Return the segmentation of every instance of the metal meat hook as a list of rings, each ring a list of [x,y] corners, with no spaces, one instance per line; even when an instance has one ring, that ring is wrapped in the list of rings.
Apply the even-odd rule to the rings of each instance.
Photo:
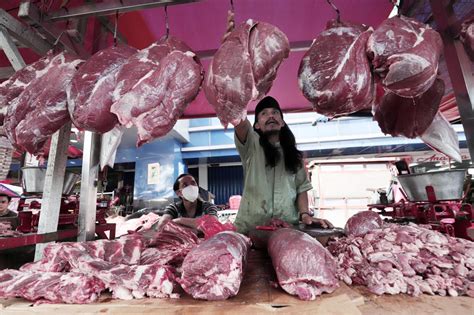
[[[170,30],[169,29],[169,21],[168,17],[167,6],[164,6],[165,18],[166,35],[166,37],[164,38],[168,39]]]
[[[339,24],[340,22],[340,12],[338,8],[333,4],[331,0],[326,0],[329,5],[331,5],[332,8],[336,11],[337,17],[336,19]]]

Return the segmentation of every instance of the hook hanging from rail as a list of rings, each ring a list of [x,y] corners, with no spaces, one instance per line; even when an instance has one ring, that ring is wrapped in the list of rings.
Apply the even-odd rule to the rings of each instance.
[[[400,7],[401,1],[395,0],[389,0],[390,3],[395,7],[396,7],[397,11],[397,15],[399,18],[401,14],[401,10]]]
[[[230,0],[231,7],[231,11],[234,12],[234,5],[233,0]]]
[[[114,37],[114,46],[117,46],[117,32],[119,16],[119,12],[117,9],[116,13],[115,18],[114,35],[113,33]]]
[[[167,6],[164,7],[165,17],[165,21],[166,33],[165,38],[168,39],[170,30],[169,29],[169,22],[168,17]]]
[[[336,11],[337,17],[336,19],[339,24],[340,21],[340,12],[338,8],[333,4],[331,0],[327,0],[327,3]]]

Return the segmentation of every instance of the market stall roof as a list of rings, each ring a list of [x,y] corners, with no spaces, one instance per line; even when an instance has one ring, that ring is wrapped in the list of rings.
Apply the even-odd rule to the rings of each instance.
[[[301,59],[315,37],[324,30],[328,20],[335,18],[335,12],[326,0],[234,0],[235,19],[238,24],[250,18],[276,25],[288,36],[292,49],[289,58],[282,63],[276,79],[269,94],[277,98],[285,112],[312,111],[311,106],[299,90],[297,82],[297,72]],[[218,47],[226,27],[227,12],[230,8],[230,0],[186,0],[192,2],[169,6],[168,11],[170,33],[186,42],[200,56],[205,70],[207,70],[213,54]],[[118,33],[132,46],[140,49],[146,47],[163,36],[166,32],[164,10],[162,6],[149,9],[120,13],[118,17]],[[341,12],[341,19],[366,24],[376,28],[388,16],[394,7],[389,0],[331,0]],[[38,7],[48,14],[67,12],[85,4],[113,2],[113,0],[96,1],[84,0],[32,0]],[[451,83],[443,60],[441,60],[440,73],[446,85],[446,92],[442,102],[441,109],[451,121],[459,120],[459,114],[456,106]],[[201,91],[196,99],[189,105],[182,118],[190,118],[215,116],[215,112]],[[95,36],[93,23],[88,23],[84,46],[89,52],[113,44],[112,33],[106,38]],[[428,15],[423,15],[424,11],[430,12],[429,4],[425,1],[403,1],[404,12],[420,20],[429,19]],[[22,0],[2,0],[0,7],[16,17],[19,5]],[[39,58],[32,50],[24,48],[20,50],[27,64]],[[0,51],[0,68],[10,65],[4,54]],[[114,14],[106,17],[113,29],[116,18]],[[57,23],[58,28],[72,27],[64,20]],[[255,104],[251,104],[248,109],[252,112]],[[160,2],[179,2],[177,1],[156,1]]]

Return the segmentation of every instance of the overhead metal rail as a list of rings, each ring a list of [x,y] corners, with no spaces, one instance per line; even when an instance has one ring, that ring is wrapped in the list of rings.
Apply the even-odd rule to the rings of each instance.
[[[93,16],[102,16],[139,10],[148,9],[156,7],[168,6],[201,1],[199,0],[114,0],[103,3],[92,3],[76,7],[74,7],[53,12],[49,14],[45,17],[45,21],[49,22],[53,22],[75,18],[83,18]]]

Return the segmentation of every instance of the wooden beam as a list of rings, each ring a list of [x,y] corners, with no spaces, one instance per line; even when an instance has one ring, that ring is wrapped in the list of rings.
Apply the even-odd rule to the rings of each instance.
[[[71,128],[71,122],[69,122],[54,134],[51,141],[51,145],[43,191],[42,203],[38,228],[38,234],[48,233],[57,231],[61,201],[67,158],[67,151],[69,143]],[[43,255],[43,251],[46,244],[36,244],[35,261],[41,259]]]
[[[104,2],[87,4],[80,6],[60,10],[49,14],[44,20],[53,22],[75,18],[81,18],[93,16],[102,16],[133,11],[146,9],[163,6],[168,6],[200,1],[201,0],[111,0]]]
[[[60,29],[51,23],[46,23],[43,21],[41,13],[39,9],[35,4],[30,1],[25,1],[20,4],[20,7],[18,12],[18,16],[30,25],[36,28],[38,32],[45,36],[46,40],[51,44],[53,44],[59,39],[59,43],[68,51],[72,53],[76,53],[80,57],[86,59],[90,56],[90,53],[85,50],[82,44],[78,44],[73,42],[70,38],[66,31]]]
[[[95,232],[96,218],[97,186],[100,156],[101,139],[100,135],[86,130],[84,137],[84,143],[82,167],[81,187],[80,194],[79,225],[79,232],[77,240],[82,241],[93,240]]]
[[[40,55],[45,55],[47,51],[51,49],[51,45],[35,31],[31,28],[25,25],[12,16],[4,10],[0,8],[0,25],[2,25],[9,31],[10,35],[23,45],[30,48]]]
[[[0,47],[2,47],[13,68],[17,71],[21,69],[26,65],[18,49],[13,41],[10,36],[7,30],[4,26],[0,25]]]

